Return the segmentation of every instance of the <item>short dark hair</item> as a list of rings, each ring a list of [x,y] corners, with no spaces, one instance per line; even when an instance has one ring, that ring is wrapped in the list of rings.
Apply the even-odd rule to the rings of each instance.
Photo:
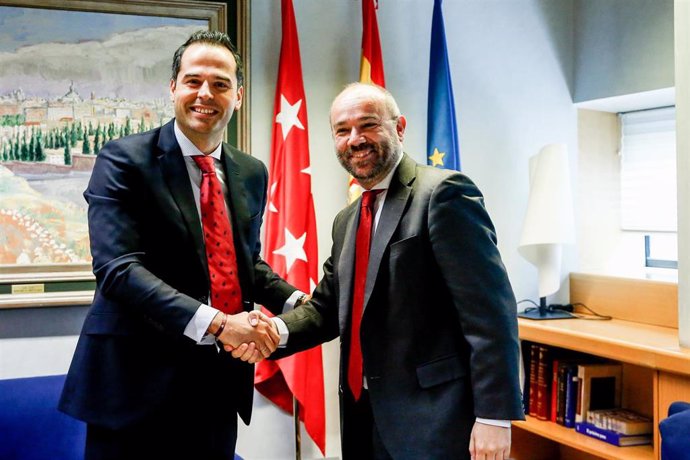
[[[191,35],[184,44],[181,45],[175,52],[172,65],[172,79],[176,80],[181,64],[182,55],[189,46],[195,43],[200,43],[223,47],[227,48],[232,54],[236,63],[236,76],[238,88],[243,85],[243,65],[241,57],[228,35],[222,32],[217,31],[199,30]]]

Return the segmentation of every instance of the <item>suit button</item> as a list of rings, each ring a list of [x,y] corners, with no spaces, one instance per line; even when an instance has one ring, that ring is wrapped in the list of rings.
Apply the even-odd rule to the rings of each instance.
[[[200,303],[207,304],[208,302],[208,298],[207,296],[203,296],[198,299]]]

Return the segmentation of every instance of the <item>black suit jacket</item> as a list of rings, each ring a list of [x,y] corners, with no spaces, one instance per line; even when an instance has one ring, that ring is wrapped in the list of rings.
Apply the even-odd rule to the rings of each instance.
[[[87,315],[70,368],[59,406],[61,410],[84,421],[117,429],[136,422],[161,405],[176,403],[167,399],[174,384],[189,377],[184,373],[199,372],[192,380],[199,386],[190,388],[190,398],[223,394],[248,424],[251,414],[253,387],[253,366],[234,360],[226,353],[217,354],[213,346],[198,346],[182,333],[201,303],[207,303],[209,280],[201,226],[186,166],[171,121],[161,128],[108,143],[99,153],[85,196],[87,200],[90,240],[97,286],[93,303]],[[295,289],[276,275],[260,257],[260,228],[266,201],[267,171],[263,163],[224,143],[222,159],[228,186],[228,195],[244,309],[250,311],[256,301],[277,312]],[[213,369],[199,369],[198,362],[220,363]],[[212,361],[201,360],[212,352]]]
[[[518,373],[518,352],[516,302],[497,248],[494,228],[484,207],[482,194],[464,174],[418,165],[405,154],[391,182],[372,244],[365,290],[365,306],[361,326],[361,344],[373,415],[382,440],[393,458],[427,459],[468,458],[469,436],[475,417],[506,420],[523,418]],[[347,367],[355,240],[360,205],[359,200],[338,214],[334,222],[332,254],[324,265],[324,275],[309,303],[282,316],[290,332],[287,349],[280,354],[298,351],[341,335],[341,415],[343,450],[359,440],[349,438]]]

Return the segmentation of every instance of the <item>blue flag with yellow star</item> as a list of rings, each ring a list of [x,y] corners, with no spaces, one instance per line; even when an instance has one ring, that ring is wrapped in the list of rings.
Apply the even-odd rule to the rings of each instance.
[[[457,131],[454,101],[441,4],[443,0],[435,0],[434,4],[431,35],[429,79],[427,137],[427,161],[429,165],[442,168],[460,170],[459,142]]]

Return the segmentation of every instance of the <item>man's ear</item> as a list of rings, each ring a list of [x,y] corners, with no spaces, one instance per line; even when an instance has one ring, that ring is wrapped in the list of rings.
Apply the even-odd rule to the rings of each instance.
[[[173,78],[172,80],[171,78],[169,86],[170,94],[170,98],[174,103],[174,92],[176,88],[176,82]]]
[[[406,119],[404,115],[400,115],[398,118],[396,126],[396,130],[398,137],[401,142],[404,140],[404,135],[406,127]]]
[[[236,111],[240,109],[242,105],[244,89],[243,86],[240,86],[237,91],[237,100],[235,104],[235,108],[234,108]]]

